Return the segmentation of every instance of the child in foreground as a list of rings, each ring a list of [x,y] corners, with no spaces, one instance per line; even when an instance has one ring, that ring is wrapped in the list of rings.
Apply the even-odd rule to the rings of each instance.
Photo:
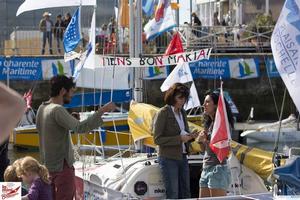
[[[27,195],[23,196],[22,195],[22,200],[52,200],[51,186],[50,184],[49,173],[47,169],[44,165],[42,165],[35,159],[29,156],[26,156],[21,160],[20,164],[17,168],[17,175],[22,178],[23,182],[24,182],[30,185],[30,187]]]
[[[17,176],[17,171],[16,173],[17,168],[20,164],[22,159],[17,159],[19,160],[16,160],[13,164],[8,166],[5,171],[4,174],[4,181],[7,182],[22,182],[22,179]],[[27,194],[28,192],[22,185],[21,195],[23,196]]]

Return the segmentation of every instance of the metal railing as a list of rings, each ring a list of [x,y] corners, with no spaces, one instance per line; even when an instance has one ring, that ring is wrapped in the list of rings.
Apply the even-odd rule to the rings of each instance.
[[[198,27],[185,25],[174,28],[174,31],[179,31],[182,40],[183,46],[186,50],[194,50],[202,48],[209,48],[211,47],[216,51],[243,50],[247,51],[252,50],[258,50],[261,48],[266,48],[270,49],[270,43],[273,26],[257,27],[251,28],[247,26],[206,26]],[[0,54],[5,55],[41,55],[42,43],[42,32],[40,32],[38,27],[13,27],[15,28],[7,29],[3,28],[0,32]],[[109,35],[98,35],[96,37],[96,53],[101,54],[129,54],[129,34],[118,34],[123,36],[121,41],[117,34]],[[167,47],[172,37],[171,32],[167,32],[150,41],[143,41],[143,54],[152,54],[163,53]],[[52,47],[54,55],[63,55],[63,51],[59,52],[58,50],[56,37],[52,34]],[[88,29],[84,27],[83,31],[84,39],[78,48],[83,49],[85,48],[88,40]],[[47,42],[45,55],[49,54]],[[62,50],[62,43],[60,40],[60,47]]]

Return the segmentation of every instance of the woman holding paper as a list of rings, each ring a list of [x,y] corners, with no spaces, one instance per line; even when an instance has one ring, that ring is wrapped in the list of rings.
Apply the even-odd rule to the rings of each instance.
[[[187,158],[189,143],[190,140],[194,139],[197,135],[189,133],[189,130],[187,122],[187,116],[183,106],[187,102],[189,95],[189,88],[181,83],[175,83],[166,91],[164,99],[166,105],[160,109],[155,118],[153,130],[154,134],[154,142],[159,146],[159,165],[162,173],[166,191],[166,199],[190,198],[190,187],[189,170]]]
[[[200,143],[205,147],[205,153],[203,161],[203,170],[199,182],[199,186],[200,188],[199,193],[199,197],[207,197],[222,196],[226,196],[226,191],[230,183],[230,172],[227,166],[227,158],[220,162],[216,155],[212,150],[209,145],[213,128],[216,112],[218,105],[219,96],[219,92],[212,92],[208,91],[206,95],[203,106],[204,106],[204,130],[200,132],[196,140]],[[232,129],[233,127],[233,118],[228,104],[224,98],[226,107],[228,120]]]

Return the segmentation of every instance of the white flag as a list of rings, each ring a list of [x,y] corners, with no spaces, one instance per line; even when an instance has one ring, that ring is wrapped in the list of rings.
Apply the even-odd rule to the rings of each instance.
[[[18,9],[16,15],[17,16],[24,12],[29,11],[47,8],[60,7],[76,6],[80,6],[80,4],[83,6],[96,6],[96,0],[25,0],[25,1]]]
[[[82,55],[80,58],[80,62],[76,65],[75,70],[73,76],[75,80],[77,79],[80,73],[81,69],[87,65],[91,67],[89,68],[94,68],[95,64],[94,62],[95,48],[95,13],[94,11],[92,18],[90,31],[89,38],[89,43],[87,49]]]
[[[177,64],[177,65],[165,80],[160,88],[162,92],[166,91],[167,90],[175,83],[182,83],[193,82],[193,78],[190,69],[189,64],[185,62],[181,62]],[[185,110],[191,109],[192,108],[197,107],[201,105],[199,99],[197,91],[194,83],[192,83],[192,85],[190,89],[190,95],[188,101],[184,107]]]
[[[176,24],[169,1],[161,0],[160,0],[156,9],[154,18],[147,23],[144,28],[144,32],[145,30],[147,40],[149,40],[153,39],[157,36],[164,32],[169,30],[176,26]]]
[[[286,0],[281,12],[280,16],[278,19],[271,38],[271,45],[274,59],[277,69],[287,88],[299,112],[300,110],[300,56],[299,52],[300,46],[300,17],[299,13],[300,11],[299,7],[300,5],[299,1],[291,0]]]
[[[200,102],[196,88],[195,83],[193,82],[190,89],[190,94],[188,102],[184,105],[184,109],[186,110],[190,110],[189,109],[201,106]]]

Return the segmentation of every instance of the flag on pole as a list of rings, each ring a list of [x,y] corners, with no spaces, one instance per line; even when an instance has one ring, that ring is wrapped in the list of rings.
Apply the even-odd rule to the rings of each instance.
[[[199,99],[197,91],[193,81],[192,75],[188,63],[184,62],[181,62],[177,64],[177,65],[165,80],[161,86],[160,88],[162,92],[164,92],[168,90],[174,83],[185,83],[192,82],[192,85],[190,89],[190,95],[187,104],[183,108],[187,110],[195,107],[199,107],[201,105]]]
[[[223,92],[222,83],[221,84],[220,94],[219,96],[218,105],[215,117],[215,121],[213,127],[210,143],[209,145],[211,149],[216,155],[219,161],[221,162],[226,158],[229,156],[230,148],[230,138],[231,140],[229,125],[227,114],[226,106],[225,104]]]
[[[89,43],[85,52],[81,55],[79,63],[76,65],[73,76],[76,81],[80,73],[82,68],[88,63],[90,65],[94,66],[94,56],[93,56],[95,53],[95,18],[96,16],[94,11],[92,18],[90,31],[89,38]]]
[[[299,112],[300,110],[300,59],[300,54],[299,50],[300,46],[300,2],[293,0],[286,0],[283,7],[272,34],[271,41],[271,46],[274,59],[277,69],[288,90],[291,97]]]
[[[147,15],[146,16],[150,17],[154,12],[154,10],[155,0],[142,0],[142,8],[143,12]]]
[[[81,35],[80,16],[80,7],[79,7],[74,14],[64,34],[63,43],[65,52],[68,53],[75,49],[80,41],[81,41]]]
[[[156,9],[154,18],[147,23],[144,28],[144,30],[146,34],[146,38],[147,40],[151,40],[153,39],[162,33],[171,29],[176,26],[176,24],[169,1],[167,0],[160,0]]]
[[[176,32],[173,36],[172,41],[171,39],[170,43],[167,48],[164,55],[170,55],[184,52],[183,45],[182,47],[182,42],[180,36],[178,32]]]
[[[120,5],[118,18],[118,22],[120,26],[125,28],[125,27],[129,28],[129,9],[128,0],[120,0]]]
[[[81,6],[79,5],[86,6],[96,6],[96,0],[53,0],[24,0],[26,1],[22,4],[20,6],[17,11],[16,16],[17,16],[23,13],[23,12],[41,9],[48,8],[60,7],[77,6]]]

